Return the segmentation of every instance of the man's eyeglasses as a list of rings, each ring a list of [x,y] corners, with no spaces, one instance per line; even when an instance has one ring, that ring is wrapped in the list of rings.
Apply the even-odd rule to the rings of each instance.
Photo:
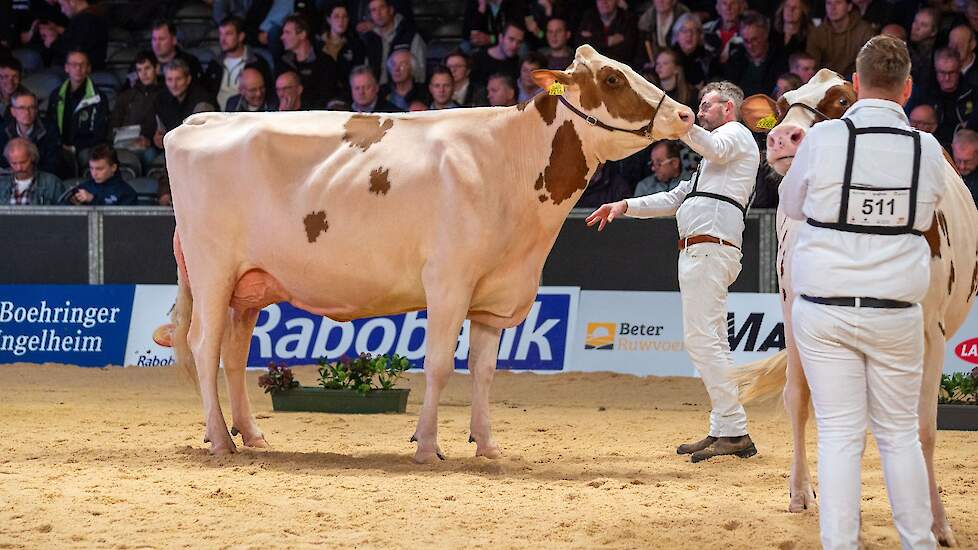
[[[35,112],[39,109],[36,105],[24,106],[12,105],[11,108],[12,110],[29,111]]]
[[[679,160],[676,158],[667,158],[665,159],[657,160],[655,159],[651,160],[649,164],[653,167],[658,167],[668,163],[674,160]]]

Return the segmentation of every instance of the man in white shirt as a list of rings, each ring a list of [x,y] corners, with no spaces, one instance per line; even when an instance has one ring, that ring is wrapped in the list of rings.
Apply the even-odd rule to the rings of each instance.
[[[607,223],[623,215],[640,218],[676,215],[680,235],[678,269],[683,308],[685,346],[709,393],[712,406],[708,436],[698,442],[679,445],[678,454],[691,454],[691,461],[698,462],[714,456],[732,454],[745,459],[756,454],[756,449],[748,433],[746,413],[740,403],[737,386],[730,376],[733,365],[727,332],[726,304],[729,286],[735,281],[741,270],[741,249],[746,213],[755,185],[760,156],[758,147],[750,131],[737,120],[744,92],[730,82],[713,82],[704,87],[698,115],[701,127],[695,125],[680,139],[703,158],[696,174],[670,191],[604,204],[587,218],[589,226],[600,221],[599,230]]]
[[[820,486],[820,528],[824,548],[857,548],[860,522],[860,468],[868,423],[878,444],[894,520],[904,549],[935,549],[927,474],[918,434],[918,404],[923,366],[924,336],[920,303],[930,286],[930,249],[922,233],[930,227],[936,205],[944,194],[947,168],[941,147],[932,135],[911,129],[902,107],[911,93],[910,58],[904,42],[879,35],[865,44],[858,54],[854,85],[859,98],[843,119],[820,123],[808,131],[780,187],[780,203],[789,217],[808,221],[800,227],[793,255],[793,314],[796,342],[811,391],[818,427],[818,475]]]

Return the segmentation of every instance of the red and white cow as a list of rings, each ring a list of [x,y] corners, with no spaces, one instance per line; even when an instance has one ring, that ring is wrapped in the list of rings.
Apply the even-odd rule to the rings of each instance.
[[[920,422],[920,434],[929,474],[935,536],[945,545],[955,545],[955,539],[940,498],[934,467],[937,401],[946,343],[964,321],[978,290],[978,211],[968,190],[949,159],[946,167],[947,193],[935,214],[934,222],[925,236],[931,248],[931,286],[923,303],[925,336],[924,373],[918,407]],[[793,336],[791,317],[791,251],[795,243],[796,229],[801,222],[789,218],[779,209],[777,213],[778,262],[777,269],[785,323],[786,350],[767,360],[744,366],[738,377],[744,382],[742,395],[746,399],[756,398],[783,389],[784,403],[791,417],[794,442],[794,451],[790,477],[790,512],[800,512],[815,502],[805,449],[805,426],[808,420],[810,395]],[[767,137],[767,162],[780,176],[786,173],[797,149],[812,125],[828,118],[839,118],[857,98],[851,84],[829,69],[822,69],[800,89],[786,93],[777,103],[765,96],[753,96],[744,100],[744,120],[757,131],[770,130]]]
[[[252,332],[261,307],[281,300],[338,321],[428,308],[426,390],[415,435],[418,445],[414,459],[425,463],[443,458],[437,442],[437,408],[440,394],[453,369],[453,355],[463,319],[472,320],[469,367],[473,384],[471,435],[480,456],[497,457],[500,453],[490,433],[488,407],[501,330],[521,323],[533,304],[544,262],[566,217],[600,163],[625,157],[647,146],[652,139],[674,138],[685,133],[695,119],[690,109],[670,99],[628,67],[582,45],[567,71],[535,71],[534,79],[546,92],[519,106],[401,114],[354,114],[338,112],[195,114],[164,137],[176,220],[174,247],[179,267],[179,293],[174,315],[174,346],[178,363],[198,375],[211,451],[225,454],[235,450],[219,405],[216,377],[223,358],[234,424],[247,446],[267,446],[252,415],[245,388],[244,368]]]

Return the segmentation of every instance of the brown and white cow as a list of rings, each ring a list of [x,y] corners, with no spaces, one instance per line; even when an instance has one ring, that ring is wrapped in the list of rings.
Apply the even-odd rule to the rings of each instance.
[[[946,342],[964,322],[978,289],[978,209],[950,159],[946,167],[947,193],[935,214],[934,223],[925,235],[931,247],[931,286],[923,303],[925,338],[924,373],[919,401],[920,436],[928,468],[935,534],[943,545],[955,545],[954,536],[941,501],[934,468],[937,400]],[[791,318],[791,254],[800,222],[789,218],[779,209],[777,213],[778,262],[777,269],[785,324],[786,350],[767,360],[745,366],[738,376],[744,383],[744,399],[756,398],[783,389],[784,402],[792,422],[794,449],[790,478],[790,512],[800,512],[815,502],[805,449],[805,426],[808,419],[810,394],[793,337]],[[767,162],[780,176],[786,173],[797,149],[812,125],[828,118],[839,118],[857,98],[851,84],[829,69],[822,69],[801,88],[787,93],[777,102],[764,96],[753,96],[744,101],[744,120],[757,131],[770,130],[767,137]]]
[[[437,408],[440,394],[453,369],[453,355],[463,319],[472,320],[469,367],[473,384],[471,438],[477,445],[476,455],[493,458],[501,454],[490,433],[488,407],[501,330],[521,323],[533,304],[545,260],[568,213],[600,163],[623,158],[647,146],[653,139],[674,138],[687,132],[694,118],[690,109],[670,99],[628,67],[582,45],[567,71],[535,71],[534,78],[544,90],[553,90],[519,106],[401,114],[354,114],[338,112],[195,114],[165,136],[176,223],[174,247],[180,270],[174,339],[177,362],[198,376],[211,452],[228,453],[235,449],[220,408],[216,379],[222,358],[229,387],[233,422],[247,446],[267,446],[252,415],[245,388],[244,368],[252,332],[261,307],[281,300],[340,321],[428,308],[426,390],[416,430],[416,462],[428,462],[443,458],[437,440]]]

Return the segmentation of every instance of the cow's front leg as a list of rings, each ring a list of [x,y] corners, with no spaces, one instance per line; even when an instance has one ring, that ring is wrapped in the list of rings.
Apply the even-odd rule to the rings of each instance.
[[[491,434],[489,412],[489,404],[490,390],[497,362],[501,329],[473,321],[471,324],[470,339],[469,368],[472,381],[472,402],[470,432],[470,442],[476,442],[476,455],[492,459],[499,458],[501,453]]]
[[[218,393],[217,381],[219,370],[221,346],[228,312],[228,295],[220,296],[218,292],[211,294],[199,292],[205,296],[194,303],[188,339],[195,359],[200,391],[205,415],[205,432],[204,441],[210,444],[210,452],[216,455],[230,454],[236,451],[235,445],[229,433],[221,410]]]
[[[957,546],[956,540],[945,511],[941,497],[935,468],[936,428],[937,405],[941,375],[943,370],[944,348],[945,340],[939,329],[932,326],[929,330],[925,329],[925,343],[924,367],[921,383],[920,400],[918,404],[919,428],[919,435],[928,473],[930,499],[933,518],[932,531],[940,545],[952,547]]]
[[[809,418],[809,409],[810,393],[798,354],[792,340],[788,339],[787,360],[787,379],[783,393],[784,405],[791,419],[793,442],[793,452],[789,483],[789,512],[798,513],[815,506],[816,501],[807,460],[805,429]]]
[[[462,323],[466,315],[470,298],[470,289],[461,288],[457,285],[438,280],[430,274],[423,274],[428,306],[428,315],[426,353],[424,364],[426,383],[425,395],[416,430],[412,440],[419,443],[413,460],[418,463],[431,463],[444,458],[437,441],[437,424],[438,406],[441,392],[454,371],[454,356]]]

